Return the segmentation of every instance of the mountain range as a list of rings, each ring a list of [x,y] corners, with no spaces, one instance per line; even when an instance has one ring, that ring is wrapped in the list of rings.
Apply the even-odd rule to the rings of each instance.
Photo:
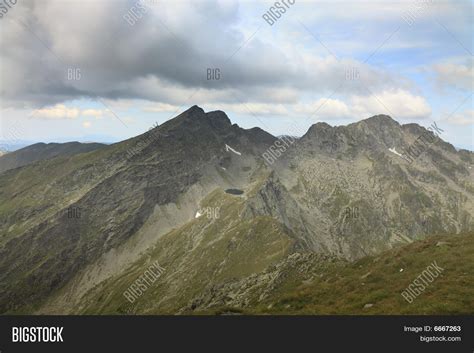
[[[351,313],[360,311],[325,298],[328,293],[344,295],[341,284],[351,287],[361,283],[361,276],[376,291],[388,285],[395,277],[381,275],[382,270],[397,271],[413,264],[393,290],[398,291],[419,270],[423,270],[421,260],[436,256],[465,262],[471,254],[474,225],[474,152],[456,149],[435,132],[414,124],[401,125],[389,116],[379,115],[345,126],[333,127],[325,123],[316,123],[300,138],[288,136],[275,137],[259,128],[244,129],[233,123],[223,111],[205,112],[196,105],[176,117],[138,136],[112,145],[90,144],[34,145],[0,157],[0,313],[71,314],[154,314],[230,313],[235,312],[261,313],[274,310],[279,313]],[[123,294],[156,262],[162,270],[155,282],[142,283],[132,302]],[[427,303],[419,312],[473,312],[472,304],[454,308],[430,307]],[[394,313],[393,306],[376,305],[378,313]],[[474,266],[465,266],[461,275],[473,278]],[[361,296],[355,303],[363,305],[362,300],[376,301],[383,298]],[[380,261],[388,266],[373,268],[367,265],[369,261]],[[392,292],[397,301],[404,301],[399,292]],[[324,306],[315,302],[315,296],[324,300]],[[459,296],[473,295],[472,289]]]

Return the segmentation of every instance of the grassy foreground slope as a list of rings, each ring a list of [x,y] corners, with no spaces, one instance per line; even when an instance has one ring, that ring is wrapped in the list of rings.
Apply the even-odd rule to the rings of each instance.
[[[122,297],[122,292],[146,267],[145,263],[139,264],[128,272],[96,289],[94,294],[85,300],[89,303],[78,311],[82,313],[137,314],[186,314],[190,315],[215,314],[231,314],[258,315],[273,314],[292,315],[365,314],[474,314],[474,232],[450,236],[434,236],[373,256],[367,257],[355,262],[348,262],[334,257],[309,253],[293,253],[276,262],[265,260],[258,267],[256,263],[248,264],[254,270],[266,264],[266,268],[258,273],[249,275],[253,271],[243,268],[232,275],[221,273],[237,267],[235,261],[241,260],[243,267],[248,259],[236,253],[223,263],[219,263],[226,255],[215,256],[215,250],[209,247],[212,243],[205,241],[208,251],[198,255],[202,251],[194,252],[194,256],[199,256],[200,260],[188,258],[185,262],[200,263],[200,268],[207,271],[192,270],[183,263],[169,263],[160,251],[149,257],[147,263],[157,258],[164,263],[175,281],[180,277],[179,282],[189,285],[178,285],[166,274],[130,307]],[[444,271],[410,304],[400,294],[434,261]],[[274,242],[278,238],[271,237],[255,249],[259,252],[270,245],[266,256],[262,256],[262,260],[271,253],[279,255]],[[182,230],[180,235],[170,234],[169,241],[181,242],[188,237]],[[259,231],[265,230],[274,235],[269,222],[263,219]],[[176,245],[175,250],[189,248],[189,240]],[[205,277],[212,278],[213,287],[204,285]],[[177,265],[186,272],[172,270]],[[228,243],[224,235],[222,246]],[[250,227],[260,227],[257,222]],[[249,225],[240,225],[248,230]]]
[[[474,233],[467,234],[448,236],[435,236],[383,253],[378,256],[364,258],[356,262],[327,268],[324,272],[317,272],[309,279],[301,278],[300,282],[284,293],[278,293],[253,307],[242,311],[247,314],[474,314]],[[444,271],[410,304],[401,296],[401,292],[415,280],[434,260]]]

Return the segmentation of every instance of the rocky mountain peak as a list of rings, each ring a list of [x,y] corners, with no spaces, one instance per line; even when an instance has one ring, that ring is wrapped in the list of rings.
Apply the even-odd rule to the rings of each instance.
[[[324,122],[319,122],[315,124],[314,124],[309,128],[307,132],[304,136],[318,136],[322,134],[326,134],[331,130],[334,128],[330,126],[330,125]]]
[[[373,126],[399,126],[398,122],[391,117],[387,115],[383,114],[379,114],[368,118],[361,121]]]
[[[188,129],[195,130],[203,128],[212,128],[212,130],[218,130],[227,129],[232,126],[231,122],[227,115],[222,111],[216,110],[218,111],[205,112],[201,107],[194,105],[174,118],[166,122],[163,126],[171,130],[179,129],[183,128]]]
[[[404,134],[400,124],[390,116],[381,114],[382,115],[376,115],[352,124],[348,125],[347,128],[351,135],[360,146],[364,146],[372,150],[379,147],[384,148],[390,148],[394,146],[398,146],[404,142]]]

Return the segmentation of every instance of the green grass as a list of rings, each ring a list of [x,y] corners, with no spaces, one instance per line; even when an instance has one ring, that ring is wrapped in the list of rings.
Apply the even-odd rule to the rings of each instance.
[[[368,257],[354,263],[340,265],[326,269],[321,277],[316,276],[310,284],[299,284],[283,295],[276,295],[254,307],[244,311],[245,314],[470,314],[474,313],[474,233],[449,236],[435,236],[384,253],[375,257]],[[401,292],[427,268],[434,261],[445,270],[410,304],[401,296]],[[373,304],[372,307],[364,309],[364,304]],[[450,244],[436,246],[441,241]]]
[[[248,307],[233,307],[228,305],[216,306],[206,309],[188,310],[183,313],[196,315],[209,314],[219,315],[224,314],[265,315],[269,314],[298,315],[360,314],[364,315],[383,314],[474,314],[474,233],[449,236],[432,236],[426,239],[350,263],[333,258],[319,259],[315,257],[285,268],[283,279],[262,302],[258,300],[259,293],[251,293]],[[270,230],[265,228],[271,220],[262,219],[253,225],[241,224],[231,235],[241,237],[242,251],[231,255],[225,252],[223,245],[228,244],[227,240],[208,251],[208,239],[205,246],[188,257],[185,250],[188,245],[184,231],[168,235],[174,243],[173,250],[166,258],[159,251],[146,258],[150,261],[158,259],[167,270],[161,281],[149,289],[137,302],[133,313],[150,314],[172,314],[201,293],[209,282],[217,284],[233,278],[241,278],[260,271],[275,263],[264,256],[277,249],[265,249],[270,243],[263,239],[260,245],[255,244],[253,250],[243,245],[250,226],[254,227],[257,235]],[[131,269],[94,291],[87,308],[83,313],[94,314],[100,313],[117,314],[126,314],[127,304],[120,295],[146,266],[147,262],[135,264]],[[406,302],[401,293],[434,261],[445,270],[411,303]],[[173,268],[182,268],[183,258],[197,265],[196,272],[186,265],[188,272],[179,274],[179,282],[186,285],[173,286],[169,276],[173,276]],[[225,264],[220,263],[224,258],[228,258]],[[182,259],[174,262],[166,261],[172,259]],[[367,304],[372,304],[371,308],[363,308]],[[212,230],[207,235],[217,234]],[[173,290],[178,291],[173,295],[169,295]],[[437,246],[439,242],[448,243]],[[279,255],[275,260],[283,258]],[[259,262],[259,258],[267,260]]]

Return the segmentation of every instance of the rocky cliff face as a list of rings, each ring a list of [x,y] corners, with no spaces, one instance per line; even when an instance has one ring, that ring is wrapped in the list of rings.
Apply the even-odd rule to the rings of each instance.
[[[316,124],[284,154],[273,167],[282,184],[299,206],[300,217],[292,223],[302,229],[301,222],[318,239],[316,243],[326,243],[329,251],[349,259],[353,259],[389,248],[396,244],[414,240],[432,233],[458,233],[470,229],[474,226],[472,154],[467,151],[460,153],[433,133],[419,126],[402,126],[389,117],[382,114],[344,127],[332,127],[323,123]],[[429,142],[417,147],[421,153],[417,156],[406,153],[421,136],[429,136]]]
[[[388,116],[376,116],[348,126],[334,127],[321,123],[312,126],[303,137],[282,147],[280,140],[258,128],[246,130],[232,124],[226,114],[220,111],[206,113],[195,105],[175,118],[137,137],[85,154],[49,159],[0,174],[0,226],[0,312],[36,312],[55,313],[78,312],[115,312],[174,313],[190,307],[205,292],[228,281],[238,281],[258,273],[296,253],[346,260],[353,260],[436,233],[459,233],[474,229],[473,153],[459,151],[418,125],[400,125]],[[130,309],[122,293],[150,262],[157,260],[165,269],[164,274]],[[406,158],[403,152],[424,134],[429,134],[431,142],[417,158]],[[270,166],[262,156],[269,147],[277,145],[281,156]]]

